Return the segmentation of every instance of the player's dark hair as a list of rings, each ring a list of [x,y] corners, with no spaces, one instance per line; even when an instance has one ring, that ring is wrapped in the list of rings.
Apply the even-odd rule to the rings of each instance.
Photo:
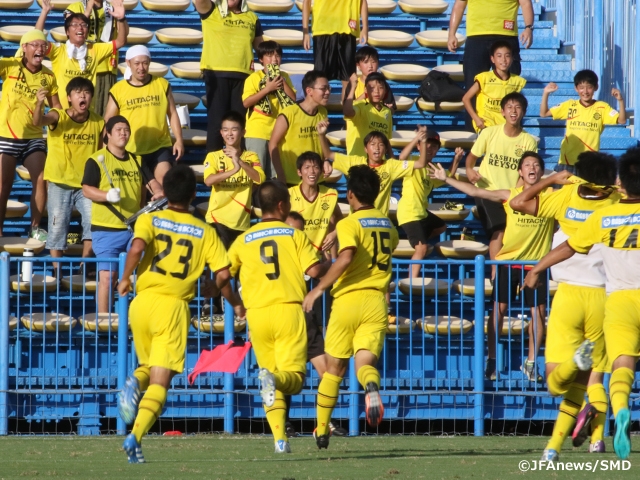
[[[121,123],[125,123],[130,129],[130,125],[127,119],[123,116],[119,115],[115,115],[108,120],[105,124],[105,130],[106,134],[110,134],[111,134],[113,128],[116,124]],[[105,145],[108,143],[108,139],[107,135],[105,135],[103,140]]]
[[[615,158],[611,155],[601,152],[593,152],[589,151],[578,154],[578,159],[575,165],[576,171],[576,175],[586,181],[598,185],[615,185],[617,165]]]
[[[385,86],[385,88],[388,88],[387,83],[385,78],[383,74],[379,72],[372,72],[366,77],[365,81],[365,85],[366,85],[370,82],[378,82]]]
[[[224,114],[221,120],[221,124],[226,121],[230,121],[239,124],[242,129],[245,129],[246,121],[245,116],[234,110],[230,110]]]
[[[373,47],[367,45],[360,48],[356,51],[355,58],[355,63],[357,64],[369,58],[379,62],[379,55],[377,49]]]
[[[172,167],[165,175],[163,179],[163,189],[168,202],[172,204],[187,206],[191,202],[196,190],[196,179],[195,174],[190,167],[182,163],[178,163]]]
[[[267,180],[260,185],[258,194],[259,204],[263,214],[268,213],[276,213],[279,202],[285,202],[289,201],[290,197],[288,190],[285,185],[278,181],[271,180]]]
[[[305,162],[310,161],[317,165],[322,171],[323,167],[323,159],[317,152],[308,151],[303,153],[297,158],[296,162],[296,166],[297,170],[301,170]]]
[[[544,170],[545,166],[545,164],[544,160],[538,153],[531,151],[525,151],[522,155],[519,161],[518,166],[518,170],[520,170],[526,158],[532,157],[538,160],[539,163],[542,170]]]
[[[511,54],[513,50],[512,47],[510,43],[504,40],[498,40],[491,45],[490,50],[491,56],[493,56],[494,55],[496,50],[500,48],[504,48],[508,49]]]
[[[258,44],[256,51],[257,58],[261,61],[264,55],[270,55],[275,53],[282,57],[283,53],[281,45],[275,41],[270,40],[268,41],[264,41]]]
[[[383,142],[385,146],[385,151],[389,151],[391,147],[389,140],[384,133],[377,131],[372,131],[366,135],[363,141],[365,148],[372,139],[377,139]]]
[[[366,165],[356,165],[349,168],[347,183],[347,190],[352,192],[361,204],[372,206],[374,203],[380,191],[380,179],[376,171]]]
[[[81,77],[75,77],[66,85],[66,92],[68,97],[73,91],[77,90],[84,91],[88,91],[93,97],[95,89],[93,83],[89,80],[85,78]]]
[[[597,74],[591,70],[586,69],[584,70],[578,71],[574,77],[574,85],[577,86],[582,83],[586,83],[591,85],[597,88],[599,80]]]
[[[526,98],[522,93],[518,92],[511,92],[502,98],[500,105],[503,110],[507,103],[512,100],[518,102],[526,114],[528,106],[528,102]]]
[[[292,211],[289,212],[288,217],[289,218],[295,221],[300,222],[301,222],[303,226],[305,225],[305,221],[303,216],[298,212],[292,210]]]
[[[620,157],[618,168],[618,175],[622,186],[628,195],[634,197],[640,197],[640,147],[635,147],[630,149]]]
[[[82,13],[72,13],[65,18],[64,25],[65,33],[68,32],[69,27],[73,20],[80,20],[88,25],[89,25],[89,19]]]
[[[305,93],[307,88],[312,88],[315,84],[318,79],[323,78],[327,78],[326,74],[319,70],[310,70],[303,76],[302,83],[302,88]]]

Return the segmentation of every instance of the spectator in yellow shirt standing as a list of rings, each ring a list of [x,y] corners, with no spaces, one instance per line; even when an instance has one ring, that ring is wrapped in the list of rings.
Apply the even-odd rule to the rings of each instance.
[[[575,89],[580,99],[567,101],[548,109],[548,96],[559,88],[552,81],[544,89],[540,107],[540,117],[552,116],[554,120],[561,119],[566,119],[566,133],[561,145],[560,157],[555,171],[568,170],[575,174],[575,164],[580,153],[587,151],[599,151],[600,145],[600,136],[606,124],[626,124],[625,102],[619,89],[613,88],[611,94],[618,100],[619,113],[605,102],[594,100],[594,95],[598,88],[598,78],[594,71],[588,70],[582,70],[575,75],[574,80]]]

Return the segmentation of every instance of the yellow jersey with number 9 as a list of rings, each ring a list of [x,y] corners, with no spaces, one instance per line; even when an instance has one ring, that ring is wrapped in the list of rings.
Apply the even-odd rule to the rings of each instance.
[[[203,272],[205,265],[209,265],[212,271],[217,272],[229,267],[230,263],[225,249],[213,228],[195,217],[190,213],[168,209],[139,216],[135,226],[134,237],[143,240],[146,244],[144,255],[138,268],[137,293],[147,290],[157,294],[176,297],[189,302],[194,296],[196,282]]]
[[[363,207],[337,223],[337,235],[340,252],[349,249],[356,250],[353,259],[345,271],[336,282],[330,294],[335,298],[353,291],[370,289],[386,293],[392,275],[391,260],[392,253],[398,244],[398,233],[389,219],[384,214],[372,207]]]
[[[274,219],[261,221],[236,238],[229,251],[229,256],[231,263],[231,273],[235,276],[239,271],[243,302],[247,309],[264,307],[284,303],[301,303],[307,291],[304,275],[307,270],[319,262],[318,254],[309,241],[305,233],[278,220]]]

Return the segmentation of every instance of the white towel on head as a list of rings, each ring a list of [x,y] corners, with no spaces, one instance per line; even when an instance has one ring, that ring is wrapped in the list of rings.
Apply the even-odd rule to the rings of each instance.
[[[125,59],[128,61],[138,56],[147,56],[151,60],[151,55],[149,50],[146,46],[142,45],[135,45],[131,47],[127,51]],[[132,76],[132,71],[127,65],[124,75],[125,80],[129,80]]]
[[[79,65],[81,71],[85,71],[86,67],[87,44],[85,42],[82,46],[78,47],[72,44],[69,39],[66,43],[67,56],[71,59],[75,59],[78,61]]]
[[[228,0],[215,0],[215,4],[216,8],[218,8],[222,17],[225,18],[228,14]],[[241,12],[247,12],[248,10],[247,0],[242,0],[241,7]]]

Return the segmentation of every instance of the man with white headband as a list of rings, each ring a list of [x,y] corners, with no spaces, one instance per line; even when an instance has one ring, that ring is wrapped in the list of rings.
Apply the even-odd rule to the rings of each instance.
[[[50,43],[48,50],[44,53],[52,60],[52,68],[61,89],[65,92],[67,84],[74,78],[79,77],[88,78],[95,87],[97,80],[98,67],[105,61],[109,61],[126,42],[126,37],[128,28],[123,4],[123,0],[112,0],[113,11],[111,15],[115,18],[119,24],[117,38],[109,43],[87,43],[89,20],[83,13],[72,13],[65,18],[64,26],[68,39],[65,45]],[[52,7],[51,0],[42,0],[42,11],[36,24],[37,29],[44,30],[46,18]],[[64,108],[70,108],[64,95],[61,101]]]
[[[117,82],[110,90],[109,99],[105,113],[105,121],[116,115],[122,115],[130,122],[132,135],[128,147],[130,151],[142,157],[143,164],[153,173],[156,180],[161,184],[165,174],[175,162],[183,156],[184,150],[181,127],[170,85],[166,79],[149,74],[151,55],[146,46],[136,45],[128,49],[126,56],[127,69],[124,80]],[[168,115],[173,134],[176,140],[172,147],[172,140],[166,120]]]
[[[52,71],[42,65],[47,45],[46,37],[42,31],[34,29],[24,34],[20,43],[24,55],[20,58],[0,58],[0,77],[2,81],[2,96],[0,106],[0,237],[4,223],[7,203],[15,175],[16,162],[21,161],[29,172],[33,185],[31,200],[31,234],[44,240],[46,233],[37,229],[46,203],[46,191],[43,173],[46,155],[46,145],[41,127],[34,126],[31,113],[35,111],[37,102],[36,93],[43,88],[48,105],[53,108],[60,108],[60,102],[58,98],[58,85]]]

